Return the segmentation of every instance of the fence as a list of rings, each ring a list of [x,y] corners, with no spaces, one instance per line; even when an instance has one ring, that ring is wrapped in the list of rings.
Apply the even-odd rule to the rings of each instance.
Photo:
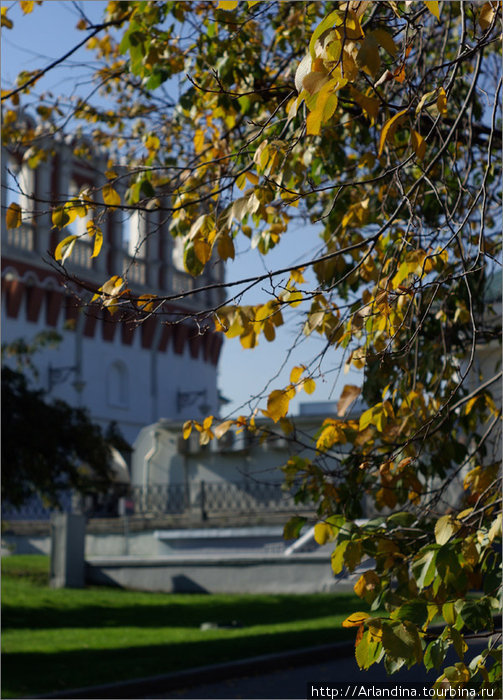
[[[292,494],[283,490],[281,484],[250,481],[236,482],[211,482],[200,481],[187,484],[171,484],[167,485],[131,486],[123,502],[129,515],[151,516],[193,514],[205,519],[213,515],[289,512],[294,508],[298,510]],[[118,497],[111,494],[73,499],[69,492],[65,492],[60,509],[65,512],[83,510],[88,517],[95,518],[117,517],[125,511],[120,506]],[[37,498],[33,498],[17,510],[4,503],[2,516],[4,520],[48,520],[52,512]]]
[[[293,495],[283,490],[280,484],[247,481],[243,482],[210,482],[200,481],[185,485],[181,484],[140,486],[131,486],[130,495],[132,509],[135,515],[146,514],[162,515],[166,514],[199,513],[202,519],[219,514],[248,514],[292,511],[295,504]]]

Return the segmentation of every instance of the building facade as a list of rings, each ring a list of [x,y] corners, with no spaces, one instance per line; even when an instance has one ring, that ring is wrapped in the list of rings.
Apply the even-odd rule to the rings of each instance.
[[[100,256],[91,258],[93,242],[85,232],[90,215],[77,219],[60,232],[52,226],[52,211],[56,202],[83,191],[96,192],[104,182],[107,154],[97,154],[91,161],[77,158],[72,140],[53,141],[46,149],[47,157],[32,168],[27,157],[2,148],[2,344],[8,344],[19,339],[29,342],[41,331],[54,330],[62,338],[56,348],[36,353],[32,359],[38,374],[36,383],[53,397],[88,408],[94,421],[105,427],[114,420],[124,436],[132,445],[142,427],[163,418],[180,420],[218,413],[217,365],[223,337],[214,331],[210,319],[202,315],[196,324],[193,314],[218,306],[225,296],[219,287],[188,296],[184,293],[223,282],[223,264],[215,262],[196,280],[183,269],[183,247],[169,234],[167,213],[160,210],[148,212],[116,209],[99,223],[104,240]],[[163,304],[161,313],[143,319],[121,312],[112,315],[92,301],[92,293],[81,290],[100,286],[113,275],[122,276],[127,286],[136,294],[154,294],[164,297],[183,296]],[[67,267],[73,279],[82,280],[83,286],[62,278],[52,257],[58,242],[70,234],[79,235]],[[5,211],[14,201],[22,207],[22,225],[10,229],[6,226]]]

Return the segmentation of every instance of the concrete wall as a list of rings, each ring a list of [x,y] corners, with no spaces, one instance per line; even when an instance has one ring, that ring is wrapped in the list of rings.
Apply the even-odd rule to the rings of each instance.
[[[353,579],[335,579],[330,568],[330,557],[325,554],[300,554],[288,556],[258,553],[244,555],[220,554],[209,554],[204,557],[193,555],[158,557],[154,559],[115,557],[90,557],[86,563],[86,579],[89,584],[114,585],[137,590],[172,592],[241,593],[310,593],[334,591],[353,591]]]
[[[114,533],[92,534],[86,534],[85,541],[85,557],[100,556],[117,556],[130,554],[136,556],[150,557],[158,554],[158,541],[153,536],[152,530],[144,532],[132,532],[127,535]],[[2,549],[13,554],[50,554],[51,544],[49,535],[30,536],[10,534],[2,536]]]
[[[92,338],[83,337],[75,331],[65,330],[63,318],[55,329],[64,338],[58,346],[36,354],[33,361],[39,373],[38,387],[48,389],[49,364],[55,367],[71,367],[81,362],[81,375],[84,383],[80,395],[73,385],[76,376],[70,373],[66,381],[53,385],[50,398],[60,398],[73,405],[82,405],[88,408],[94,420],[105,427],[111,421],[116,421],[127,440],[133,443],[142,427],[163,416],[176,416],[183,419],[197,415],[197,406],[184,407],[179,414],[176,403],[176,391],[207,390],[207,402],[214,414],[218,411],[218,405],[216,367],[201,357],[194,359],[186,353],[178,356],[170,346],[163,354],[142,347],[140,332],[136,332],[131,346],[125,346],[120,339],[120,328],[116,331],[114,341],[106,341],[97,334]],[[16,318],[9,318],[4,312],[2,320],[2,333],[4,343],[20,338],[30,341],[37,333],[48,329],[43,320],[33,323],[20,315]],[[119,365],[124,376],[124,396],[116,397],[110,388],[111,376]]]

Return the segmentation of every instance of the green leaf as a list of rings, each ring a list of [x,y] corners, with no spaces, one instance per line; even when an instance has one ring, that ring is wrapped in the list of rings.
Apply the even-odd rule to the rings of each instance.
[[[471,600],[465,601],[460,611],[461,618],[469,629],[476,632],[483,630],[488,631],[492,629],[492,616],[490,606],[486,599],[480,600]]]
[[[447,543],[451,538],[460,528],[461,524],[450,515],[444,515],[435,523],[435,536],[437,544],[443,545]]]
[[[426,602],[421,600],[413,600],[402,605],[396,612],[396,618],[400,620],[407,620],[421,627],[427,621],[428,615],[428,611]]]
[[[318,545],[322,546],[333,538],[333,532],[331,526],[324,522],[320,522],[315,524],[314,531],[314,538]]]
[[[340,11],[335,10],[325,17],[315,29],[311,37],[309,48],[310,54],[313,59],[316,58],[315,45],[317,41],[324,32],[335,25],[337,19],[341,20],[341,15]],[[337,23],[339,24],[342,22],[340,21]]]
[[[368,631],[363,634],[362,638],[356,647],[355,656],[357,662],[360,669],[365,670],[369,668],[373,664],[379,662],[383,655],[384,651],[381,642],[377,641],[371,641],[369,632]]]
[[[435,564],[442,581],[446,582],[450,579],[454,579],[461,574],[461,567],[459,559],[461,555],[461,548],[457,548],[455,545],[445,544],[438,550]]]
[[[204,269],[204,265],[200,261],[197,255],[196,255],[194,243],[193,241],[187,241],[184,248],[184,256],[183,260],[185,269],[190,274],[195,277],[200,275]]]
[[[307,521],[307,517],[298,516],[294,516],[284,525],[283,535],[284,539],[297,539],[299,536],[302,528]]]
[[[445,603],[442,607],[442,614],[446,622],[450,625],[454,625],[456,621],[457,617],[457,613],[453,602],[452,601]]]
[[[349,541],[344,553],[344,561],[349,570],[353,571],[358,564],[360,563],[362,555],[362,550],[360,542],[353,541]]]
[[[404,511],[402,512],[397,512],[390,515],[387,519],[388,524],[394,527],[410,527],[414,523],[417,518],[414,514],[409,512]]]
[[[387,655],[396,659],[408,659],[412,652],[412,639],[409,638],[403,625],[392,625],[388,623],[383,623],[382,644]]]
[[[405,659],[409,667],[410,666],[422,660],[422,646],[418,631],[415,625],[409,622],[391,624],[387,623],[383,623],[382,643],[386,653],[390,658],[399,659]]]
[[[446,641],[440,638],[431,642],[426,648],[424,656],[424,664],[427,670],[434,668],[438,670],[442,667],[446,655],[448,650],[448,645]]]
[[[448,627],[448,636],[452,641],[455,650],[459,658],[463,661],[464,654],[467,650],[468,646],[464,640],[463,636],[458,630],[453,627]]]
[[[62,228],[67,225],[70,221],[70,217],[65,207],[58,207],[53,210],[52,217],[52,222],[54,226],[58,228]]]
[[[412,564],[412,568],[418,587],[422,589],[430,585],[435,578],[437,550],[430,550],[426,551],[421,558]]]
[[[338,575],[342,571],[344,564],[344,554],[347,547],[351,542],[348,540],[344,540],[338,545],[334,551],[331,556],[331,563],[332,569],[334,574]]]

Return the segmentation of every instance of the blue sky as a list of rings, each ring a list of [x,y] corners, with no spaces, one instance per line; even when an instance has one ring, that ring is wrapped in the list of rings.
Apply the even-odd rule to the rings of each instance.
[[[222,394],[232,401],[225,410],[239,414],[241,406],[268,386],[269,390],[280,388],[288,383],[291,368],[297,364],[308,364],[325,347],[320,337],[302,338],[296,349],[288,356],[289,350],[298,339],[302,318],[298,307],[284,314],[285,323],[278,331],[276,340],[270,344],[261,336],[258,347],[252,350],[243,350],[238,339],[226,340],[220,360],[219,385]],[[36,6],[32,14],[23,16],[18,3],[3,3],[9,10],[9,16],[14,22],[14,29],[2,31],[2,76],[4,89],[12,83],[20,70],[31,70],[45,66],[64,54],[85,36],[74,28],[80,17],[77,7],[81,7],[91,21],[99,22],[105,2],[90,0],[77,3],[46,0],[41,7]],[[282,268],[289,264],[310,259],[311,254],[320,244],[315,226],[292,225],[284,235],[281,244],[264,257],[251,248],[247,239],[240,241],[235,261],[228,264],[226,278],[230,281]],[[37,84],[37,90],[50,90],[56,95],[84,94],[91,89],[88,81],[91,53],[82,48],[68,60]],[[298,403],[337,399],[345,383],[361,384],[361,373],[354,371],[345,374],[337,369],[343,359],[340,352],[330,347],[324,360],[322,376],[316,378],[317,390],[310,397],[302,391],[290,404],[292,413],[298,412]],[[268,300],[266,285],[262,284],[242,302],[256,304]],[[315,279],[306,272],[306,278]]]

